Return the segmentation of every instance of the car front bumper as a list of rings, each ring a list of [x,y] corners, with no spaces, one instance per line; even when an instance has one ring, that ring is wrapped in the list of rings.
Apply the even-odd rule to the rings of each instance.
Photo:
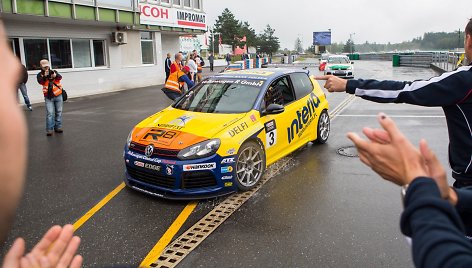
[[[125,182],[127,186],[135,190],[151,195],[168,199],[203,199],[215,197],[235,192],[237,188],[233,180],[235,175],[235,160],[236,156],[225,157],[223,158],[217,154],[212,156],[200,159],[183,161],[178,159],[158,158],[149,158],[139,153],[125,148],[124,154],[125,166]]]
[[[325,70],[325,75],[332,75],[343,78],[354,78],[354,72],[351,70]]]

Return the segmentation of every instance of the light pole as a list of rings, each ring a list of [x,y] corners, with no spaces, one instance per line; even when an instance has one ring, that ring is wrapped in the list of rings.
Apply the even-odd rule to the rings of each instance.
[[[353,52],[353,47],[354,43],[352,37],[352,36],[356,34],[354,33],[350,33],[350,42],[351,40],[350,49],[350,53],[352,56]]]

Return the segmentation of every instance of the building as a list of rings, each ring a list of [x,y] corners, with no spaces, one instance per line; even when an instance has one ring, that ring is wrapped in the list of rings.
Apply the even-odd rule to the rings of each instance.
[[[164,61],[167,53],[177,53],[180,48],[180,36],[197,35],[206,32],[206,15],[203,10],[203,0],[81,0],[1,0],[0,10],[13,51],[27,68],[29,75],[28,87],[30,99],[34,102],[43,102],[41,87],[37,84],[35,75],[39,72],[39,61],[44,58],[50,61],[53,69],[58,70],[63,76],[63,85],[71,97],[163,84],[165,78]]]

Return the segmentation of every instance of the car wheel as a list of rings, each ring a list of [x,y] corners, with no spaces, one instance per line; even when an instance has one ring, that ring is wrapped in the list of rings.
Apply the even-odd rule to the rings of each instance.
[[[320,115],[318,122],[317,129],[317,138],[314,142],[316,143],[323,144],[327,142],[330,132],[330,118],[328,113],[327,110],[323,110]]]
[[[243,144],[240,148],[238,154],[236,165],[236,178],[235,182],[240,190],[245,191],[249,190],[256,186],[262,177],[264,173],[265,169],[265,153],[263,148],[257,143],[253,141],[250,141]]]

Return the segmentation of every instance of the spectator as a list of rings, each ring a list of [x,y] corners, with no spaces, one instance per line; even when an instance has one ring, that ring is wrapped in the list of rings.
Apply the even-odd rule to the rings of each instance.
[[[0,79],[0,97],[2,101],[0,108],[0,149],[0,159],[2,163],[0,167],[0,183],[1,187],[0,202],[0,243],[3,244],[12,223],[22,192],[25,177],[27,153],[27,133],[25,120],[16,102],[17,77],[20,75],[21,65],[8,47],[3,25],[0,20],[0,71],[5,79]],[[70,224],[62,228],[58,226],[52,227],[29,253],[25,255],[25,241],[19,237],[4,257],[2,267],[6,268],[13,267],[80,267],[82,263],[81,255],[75,255],[81,239],[73,236],[73,228]]]
[[[28,73],[26,68],[23,64],[22,67],[21,80],[18,87],[24,99],[24,102],[28,109],[31,111],[33,110],[28,96],[27,93],[27,89],[26,84],[28,80]]]
[[[362,162],[371,168],[382,177],[402,187],[402,194],[405,209],[401,217],[401,230],[403,234],[412,238],[412,248],[413,260],[416,267],[438,268],[443,267],[472,267],[472,244],[464,235],[464,228],[456,208],[464,207],[470,210],[472,198],[472,189],[454,189],[448,186],[445,171],[434,154],[423,139],[420,143],[418,151],[398,129],[393,121],[384,114],[379,114],[379,121],[384,130],[364,128],[363,132],[367,136],[368,140],[361,139],[357,134],[349,133],[348,137],[352,140],[358,149],[359,155]]]
[[[165,68],[166,78],[165,80],[166,82],[169,76],[170,75],[172,62],[170,58],[171,58],[171,54],[169,53],[167,53],[167,56],[165,60]]]
[[[190,76],[192,81],[196,81],[197,65],[196,63],[193,55],[190,55],[189,59],[186,66],[188,66],[190,70]]]
[[[174,57],[175,59],[171,66],[170,70],[170,74],[175,73],[173,72],[179,71],[181,70],[183,66],[182,65],[183,55],[180,51],[179,53],[176,53]]]
[[[231,55],[228,53],[227,52],[226,58],[225,58],[228,66],[229,64],[230,66],[231,60]]]
[[[174,100],[183,95],[184,91],[184,84],[187,84],[187,88],[190,89],[194,86],[194,83],[188,78],[188,74],[190,70],[188,66],[183,66],[182,71],[178,71],[173,73],[172,72],[164,87],[162,90],[166,95],[168,97],[172,100]]]
[[[40,61],[41,71],[37,75],[37,80],[39,84],[43,86],[43,92],[45,100],[47,113],[46,122],[46,136],[52,136],[53,132],[59,133],[63,133],[62,124],[62,112],[63,108],[62,87],[60,83],[63,77],[56,71],[50,69],[50,65],[48,60],[44,59]]]
[[[326,80],[324,87],[330,92],[347,92],[375,102],[388,103],[405,103],[430,107],[442,107],[446,118],[449,135],[449,158],[452,171],[452,177],[456,180],[453,185],[458,188],[472,185],[472,169],[471,165],[472,151],[472,144],[470,124],[472,120],[472,63],[468,66],[461,67],[454,71],[445,73],[440,76],[425,80],[417,80],[412,82],[400,81],[353,80],[348,81],[334,76],[327,76],[317,77],[318,80]],[[464,44],[466,57],[472,60],[472,18],[465,27],[465,40]],[[472,225],[470,234],[472,235]]]
[[[210,53],[209,58],[208,56],[208,60],[210,65],[209,68],[210,66],[210,72],[213,72],[214,70],[214,57],[213,53]]]
[[[201,82],[203,77],[202,75],[203,73],[203,67],[205,63],[201,57],[199,56],[197,56],[197,62],[196,60],[197,65],[197,69],[196,80],[194,81],[199,82]]]

